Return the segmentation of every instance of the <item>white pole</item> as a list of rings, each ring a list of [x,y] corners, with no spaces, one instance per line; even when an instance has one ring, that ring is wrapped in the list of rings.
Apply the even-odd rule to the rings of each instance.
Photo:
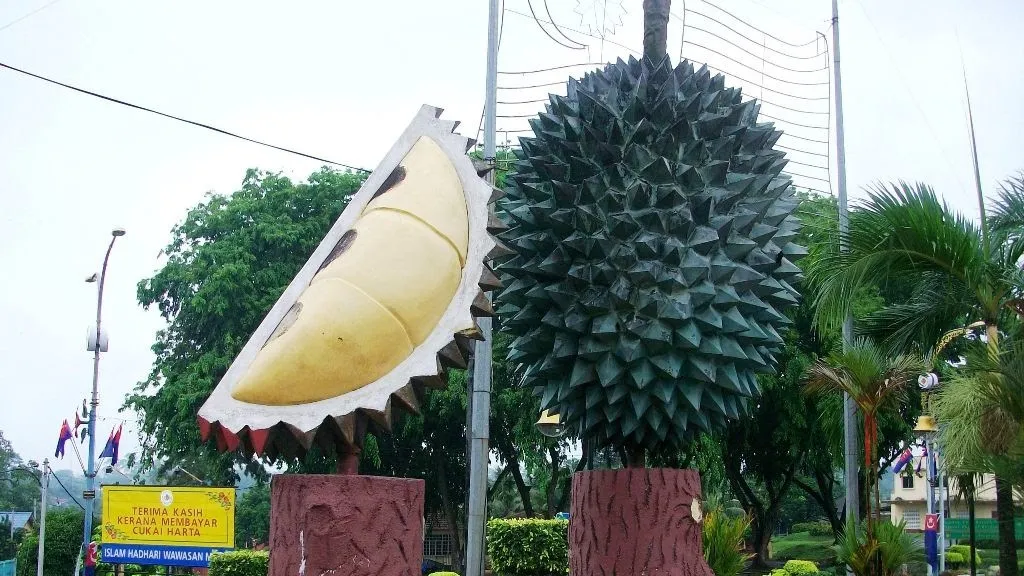
[[[39,528],[39,537],[37,556],[37,576],[43,576],[45,536],[45,526],[47,506],[49,477],[48,459],[44,459],[42,466],[41,485],[41,498]]]
[[[491,318],[480,318],[479,323],[483,340],[476,342],[473,361],[470,424],[468,432],[470,477],[467,530],[466,576],[483,576],[485,564],[485,540],[487,479],[489,444],[489,428],[492,350]],[[499,0],[490,0],[488,12],[488,48],[486,61],[487,65],[485,89],[484,150],[485,161],[494,165],[496,157],[496,81],[497,73]],[[493,185],[495,174],[493,169],[487,178]]]
[[[832,35],[833,69],[835,92],[836,144],[839,230],[842,237],[848,230],[848,201],[846,185],[846,173],[842,89],[840,63],[840,42],[838,0],[832,0]],[[857,428],[856,404],[848,394],[844,393],[844,409],[843,413],[844,431],[844,457],[847,519],[856,523],[859,513],[859,498]],[[842,333],[844,348],[848,348],[852,342],[852,317],[847,316],[842,327]],[[841,246],[842,251],[846,249],[845,241]]]

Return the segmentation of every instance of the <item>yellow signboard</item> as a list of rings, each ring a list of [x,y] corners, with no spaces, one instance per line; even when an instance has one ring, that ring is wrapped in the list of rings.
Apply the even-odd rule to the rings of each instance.
[[[103,510],[102,544],[139,544],[153,546],[185,546],[215,548],[234,548],[234,516],[235,490],[231,488],[196,487],[140,486],[111,485],[102,487]]]

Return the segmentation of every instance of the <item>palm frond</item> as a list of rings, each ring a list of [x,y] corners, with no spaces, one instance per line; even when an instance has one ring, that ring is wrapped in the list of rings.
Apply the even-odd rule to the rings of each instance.
[[[919,358],[905,354],[890,356],[872,341],[862,338],[854,341],[847,349],[835,354],[827,361],[818,361],[807,370],[805,389],[810,393],[840,391],[848,393],[865,413],[875,413],[886,405],[906,399],[907,383],[920,372],[922,364]]]
[[[1000,185],[999,193],[989,212],[989,225],[993,237],[992,246],[1002,246],[1006,251],[1006,259],[1016,265],[1024,251],[1024,172],[1015,177],[1010,177]]]
[[[838,327],[849,310],[856,291],[871,284],[880,285],[899,279],[917,280],[922,274],[934,274],[943,278],[950,287],[974,293],[977,287],[987,284],[988,270],[979,232],[972,222],[949,209],[927,185],[902,183],[888,185],[878,184],[868,190],[868,198],[851,213],[849,232],[840,238],[847,251],[824,256],[808,272],[808,282],[818,290],[815,301],[818,324],[830,330]]]
[[[890,353],[909,352],[915,351],[924,354],[930,354],[935,344],[948,330],[949,326],[963,324],[966,309],[971,307],[971,295],[963,291],[963,285],[959,283],[949,283],[943,276],[934,274],[922,274],[902,301],[884,307],[861,318],[856,325],[857,334],[880,342]]]

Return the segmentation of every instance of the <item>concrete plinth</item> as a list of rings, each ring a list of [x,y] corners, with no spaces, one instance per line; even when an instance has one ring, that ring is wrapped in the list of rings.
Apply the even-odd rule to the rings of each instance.
[[[579,472],[573,476],[569,531],[570,573],[574,576],[638,576],[642,575],[687,576],[714,576],[703,557],[701,528],[702,512],[700,506],[700,477],[696,470],[658,469],[638,468]]]
[[[278,475],[273,478],[271,488],[270,560],[269,576],[417,576],[421,574],[423,535],[424,485],[422,480],[351,475]]]

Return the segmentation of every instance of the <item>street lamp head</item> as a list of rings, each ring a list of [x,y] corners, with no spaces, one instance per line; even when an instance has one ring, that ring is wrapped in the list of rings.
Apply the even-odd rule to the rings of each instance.
[[[926,438],[938,431],[938,427],[935,419],[933,416],[925,414],[918,417],[917,423],[914,429],[915,436]]]
[[[561,421],[559,413],[552,414],[549,410],[544,410],[535,425],[542,435],[549,437],[561,437],[566,431],[565,427]]]
[[[96,273],[91,274],[93,275],[88,276],[85,280],[86,283],[95,283],[98,279],[98,274]]]
[[[112,236],[117,237],[124,236],[126,232],[124,228],[123,228],[117,227],[119,228],[114,228],[111,233],[112,233]]]
[[[34,460],[30,460],[27,462],[27,466],[34,469],[39,467],[39,463]]]

